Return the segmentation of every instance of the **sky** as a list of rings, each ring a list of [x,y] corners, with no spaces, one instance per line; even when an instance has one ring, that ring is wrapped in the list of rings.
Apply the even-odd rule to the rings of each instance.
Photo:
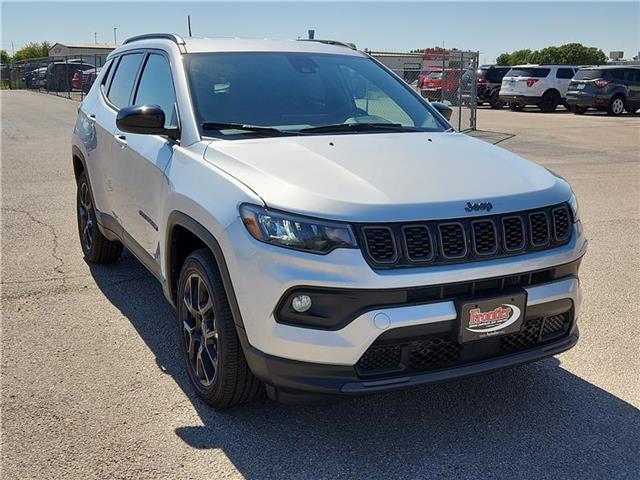
[[[30,41],[81,43],[113,43],[113,27],[117,28],[118,43],[129,36],[150,32],[174,32],[187,36],[187,14],[191,15],[193,35],[198,36],[290,39],[306,37],[308,28],[316,29],[316,38],[329,38],[352,42],[360,49],[399,51],[442,45],[480,52],[480,62],[489,64],[501,53],[525,48],[536,49],[573,42],[601,48],[607,54],[613,50],[623,50],[627,59],[640,52],[640,0],[630,2],[537,2],[515,1],[494,3],[477,1],[465,2],[285,2],[160,2],[156,1],[119,3],[111,2],[1,2],[2,16],[1,48],[11,52],[20,48]]]

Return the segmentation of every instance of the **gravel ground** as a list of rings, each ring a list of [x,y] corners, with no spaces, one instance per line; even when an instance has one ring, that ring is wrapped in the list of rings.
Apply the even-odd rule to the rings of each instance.
[[[490,375],[398,393],[373,396],[322,407],[286,407],[266,400],[219,414],[193,397],[178,359],[173,314],[154,279],[128,253],[114,266],[89,267],[82,259],[75,226],[75,194],[69,141],[78,103],[34,92],[1,92],[2,123],[2,478],[172,478],[279,478],[638,478],[640,439],[639,331],[640,241],[640,117],[576,116],[562,112],[551,114],[480,110],[479,126],[505,134],[500,145],[553,169],[571,182],[578,194],[591,249],[582,266],[585,301],[581,318],[581,341],[573,350],[552,359]]]

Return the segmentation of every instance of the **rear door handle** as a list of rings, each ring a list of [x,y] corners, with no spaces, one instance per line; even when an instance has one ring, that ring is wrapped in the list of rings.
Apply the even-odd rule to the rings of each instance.
[[[126,136],[122,134],[119,134],[115,135],[115,140],[120,144],[121,148],[125,148],[127,147],[127,143]]]

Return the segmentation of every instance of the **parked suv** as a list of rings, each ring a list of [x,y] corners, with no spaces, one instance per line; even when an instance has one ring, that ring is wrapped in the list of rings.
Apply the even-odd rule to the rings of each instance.
[[[134,37],[112,52],[79,110],[72,140],[72,157],[77,187],[78,231],[87,262],[116,262],[125,245],[159,281],[167,299],[177,310],[176,331],[184,366],[195,392],[213,407],[224,407],[248,401],[265,390],[280,401],[302,401],[315,396],[354,395],[394,390],[505,368],[557,354],[576,345],[581,292],[577,269],[587,248],[574,195],[566,180],[507,151],[454,131],[446,119],[400,78],[365,53],[332,42],[181,38],[167,33]],[[260,73],[260,89],[255,84],[255,71]]]
[[[520,110],[527,105],[536,105],[545,113],[554,112],[559,104],[564,103],[570,81],[579,67],[567,65],[523,65],[514,67],[503,77],[499,96],[502,101],[507,103],[512,110]]]
[[[482,65],[477,72],[477,92],[478,102],[479,106],[483,102],[488,102],[493,109],[499,109],[503,108],[503,103],[499,96],[503,78],[511,68],[507,67],[490,65]]]
[[[592,108],[606,110],[609,115],[621,115],[625,109],[628,113],[635,113],[640,107],[640,67],[606,66],[599,66],[580,69],[572,80],[567,93],[567,103],[575,114],[583,114],[587,109]]]

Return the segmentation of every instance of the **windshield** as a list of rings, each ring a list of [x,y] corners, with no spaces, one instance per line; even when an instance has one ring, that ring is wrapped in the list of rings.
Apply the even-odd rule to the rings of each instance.
[[[379,126],[386,123],[397,131],[443,131],[449,127],[438,119],[434,111],[413,94],[409,88],[369,58],[349,55],[316,54],[280,52],[232,52],[193,54],[187,55],[186,68],[197,119],[206,135],[223,136],[258,134],[257,130],[221,128],[222,124],[245,126],[267,127],[289,133],[320,134],[331,129],[318,130],[314,127],[339,126],[358,124],[359,128],[349,129],[350,133],[372,131],[386,131]],[[368,130],[362,127],[369,124],[377,126]],[[300,132],[306,129],[314,129],[309,132]]]

